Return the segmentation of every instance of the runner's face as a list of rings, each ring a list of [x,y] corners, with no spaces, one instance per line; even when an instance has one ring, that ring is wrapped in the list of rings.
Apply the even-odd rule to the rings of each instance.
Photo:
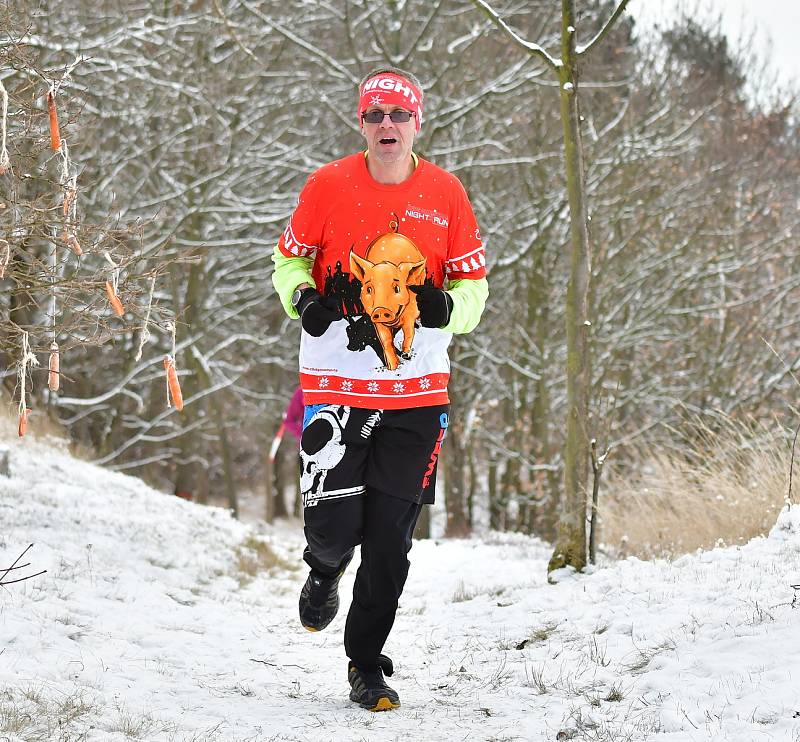
[[[410,159],[413,143],[416,133],[416,119],[413,115],[407,123],[395,123],[387,116],[385,116],[380,124],[371,124],[361,120],[361,130],[367,142],[369,156],[387,165]],[[386,114],[403,107],[392,105],[372,105],[366,111],[379,110]]]

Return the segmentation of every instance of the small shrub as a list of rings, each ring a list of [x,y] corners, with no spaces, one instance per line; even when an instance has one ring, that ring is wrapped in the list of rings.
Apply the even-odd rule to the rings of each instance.
[[[606,495],[600,499],[600,540],[612,554],[622,557],[633,555],[641,558],[670,557],[717,546],[742,544],[770,530],[785,502],[788,490],[789,448],[780,429],[718,415],[693,421],[691,440],[686,436],[679,440],[653,441],[630,452],[625,470],[614,468],[615,460],[610,458],[604,489]]]
[[[59,695],[55,699],[47,697],[42,689],[29,687],[22,689],[7,689],[0,694],[0,735],[9,735],[31,742],[48,742],[54,739],[72,739],[73,732],[80,739],[79,730],[87,724],[87,718],[96,714],[97,709],[85,696],[84,691],[78,690],[67,696]]]
[[[268,542],[252,534],[236,549],[236,576],[242,586],[248,584],[260,574],[266,572],[270,572],[274,570],[295,570],[297,566],[277,555]]]
[[[544,667],[528,667],[526,664],[525,669],[525,680],[524,685],[533,688],[538,694],[542,695],[548,693],[548,687],[544,680]]]
[[[133,713],[123,706],[118,706],[117,711],[117,717],[106,730],[111,733],[118,732],[130,739],[151,740],[157,734],[161,734],[170,730],[173,725],[166,725],[156,719],[149,713]]]
[[[530,633],[530,642],[540,643],[548,640],[558,627],[558,624],[554,622],[548,622],[539,627],[536,628]]]
[[[615,685],[611,689],[607,695],[603,699],[604,701],[609,702],[620,702],[624,699],[624,695],[621,689]]]
[[[473,599],[479,593],[476,591],[467,589],[463,580],[460,580],[452,597],[451,602],[455,603],[468,601]]]

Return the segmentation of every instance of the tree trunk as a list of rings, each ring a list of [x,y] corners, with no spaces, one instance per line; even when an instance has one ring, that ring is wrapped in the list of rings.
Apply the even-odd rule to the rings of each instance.
[[[200,415],[202,402],[197,404],[187,405],[181,413],[172,413],[180,416],[179,425],[182,421],[188,429],[176,440],[180,450],[175,479],[175,493],[194,498],[197,481],[197,470],[199,465],[196,457],[200,449],[200,427],[191,427],[191,423]],[[185,277],[174,270],[172,274],[174,307],[182,306],[185,308],[183,319],[187,327],[197,327],[201,321],[200,309],[205,288],[204,271],[205,251],[200,249],[196,253],[197,261],[190,267],[185,293],[181,296]],[[184,399],[192,397],[210,382],[200,362],[191,351],[191,347],[186,347],[183,353],[185,367],[191,369],[195,372],[182,378],[181,383]],[[180,365],[179,358],[175,362]]]
[[[445,537],[464,537],[470,534],[470,525],[468,520],[466,476],[466,459],[461,444],[461,437],[458,431],[459,426],[452,424],[452,417],[447,436],[447,446],[443,448],[439,461],[439,465],[445,465],[446,519]]]
[[[288,518],[288,512],[286,504],[286,498],[287,482],[296,482],[298,478],[297,451],[292,445],[292,440],[285,436],[276,456],[276,471],[273,502],[272,507],[275,518]]]
[[[223,472],[226,496],[228,502],[228,506],[236,519],[239,519],[239,510],[237,489],[234,477],[231,449],[224,421],[224,417],[219,407],[218,397],[212,396],[212,408],[219,423],[218,427],[223,467]]]
[[[489,525],[493,529],[493,521],[495,504],[499,495],[498,492],[498,470],[497,453],[491,452],[489,456],[488,467],[488,502],[490,522]]]
[[[561,109],[570,218],[571,265],[566,308],[567,362],[567,424],[564,454],[564,489],[559,516],[556,544],[548,566],[548,573],[568,565],[582,571],[587,561],[586,522],[589,446],[587,433],[589,402],[589,378],[587,298],[590,274],[590,261],[583,161],[578,103],[578,76],[574,27],[576,23],[574,0],[562,0],[562,65],[558,70],[560,86]]]
[[[431,508],[427,505],[423,505],[419,518],[417,522],[413,536],[417,539],[426,539],[430,538],[430,512]]]
[[[275,516],[274,510],[275,496],[275,489],[273,479],[273,464],[268,453],[264,460],[265,501],[265,513],[264,518],[267,523],[273,523]]]

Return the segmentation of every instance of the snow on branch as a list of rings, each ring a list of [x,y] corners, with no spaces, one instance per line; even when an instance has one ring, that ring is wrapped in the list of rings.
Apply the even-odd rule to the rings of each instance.
[[[220,5],[219,0],[212,0],[216,12],[222,20],[236,44],[252,59],[259,65],[263,64],[258,58],[253,51],[242,42],[232,23]]]
[[[483,10],[492,21],[496,25],[508,35],[516,44],[533,55],[538,56],[546,62],[552,69],[556,70],[562,66],[561,60],[553,57],[541,46],[535,43],[527,41],[509,27],[494,9],[484,0],[471,0],[474,4]],[[628,1],[623,0],[623,5]]]
[[[621,1],[609,19],[587,45],[578,45],[575,52],[580,56],[587,54],[591,49],[597,45],[613,26],[630,0],[621,0]]]

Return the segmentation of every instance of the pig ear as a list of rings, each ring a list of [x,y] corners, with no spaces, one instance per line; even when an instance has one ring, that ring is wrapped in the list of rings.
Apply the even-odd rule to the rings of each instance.
[[[350,271],[358,280],[363,282],[364,275],[369,268],[373,267],[374,264],[364,258],[361,258],[352,251],[350,253]]]
[[[406,262],[402,263],[398,266],[404,273],[407,272],[406,285],[415,285],[423,283],[425,278],[425,267],[426,261],[424,258],[422,261],[415,263]]]

